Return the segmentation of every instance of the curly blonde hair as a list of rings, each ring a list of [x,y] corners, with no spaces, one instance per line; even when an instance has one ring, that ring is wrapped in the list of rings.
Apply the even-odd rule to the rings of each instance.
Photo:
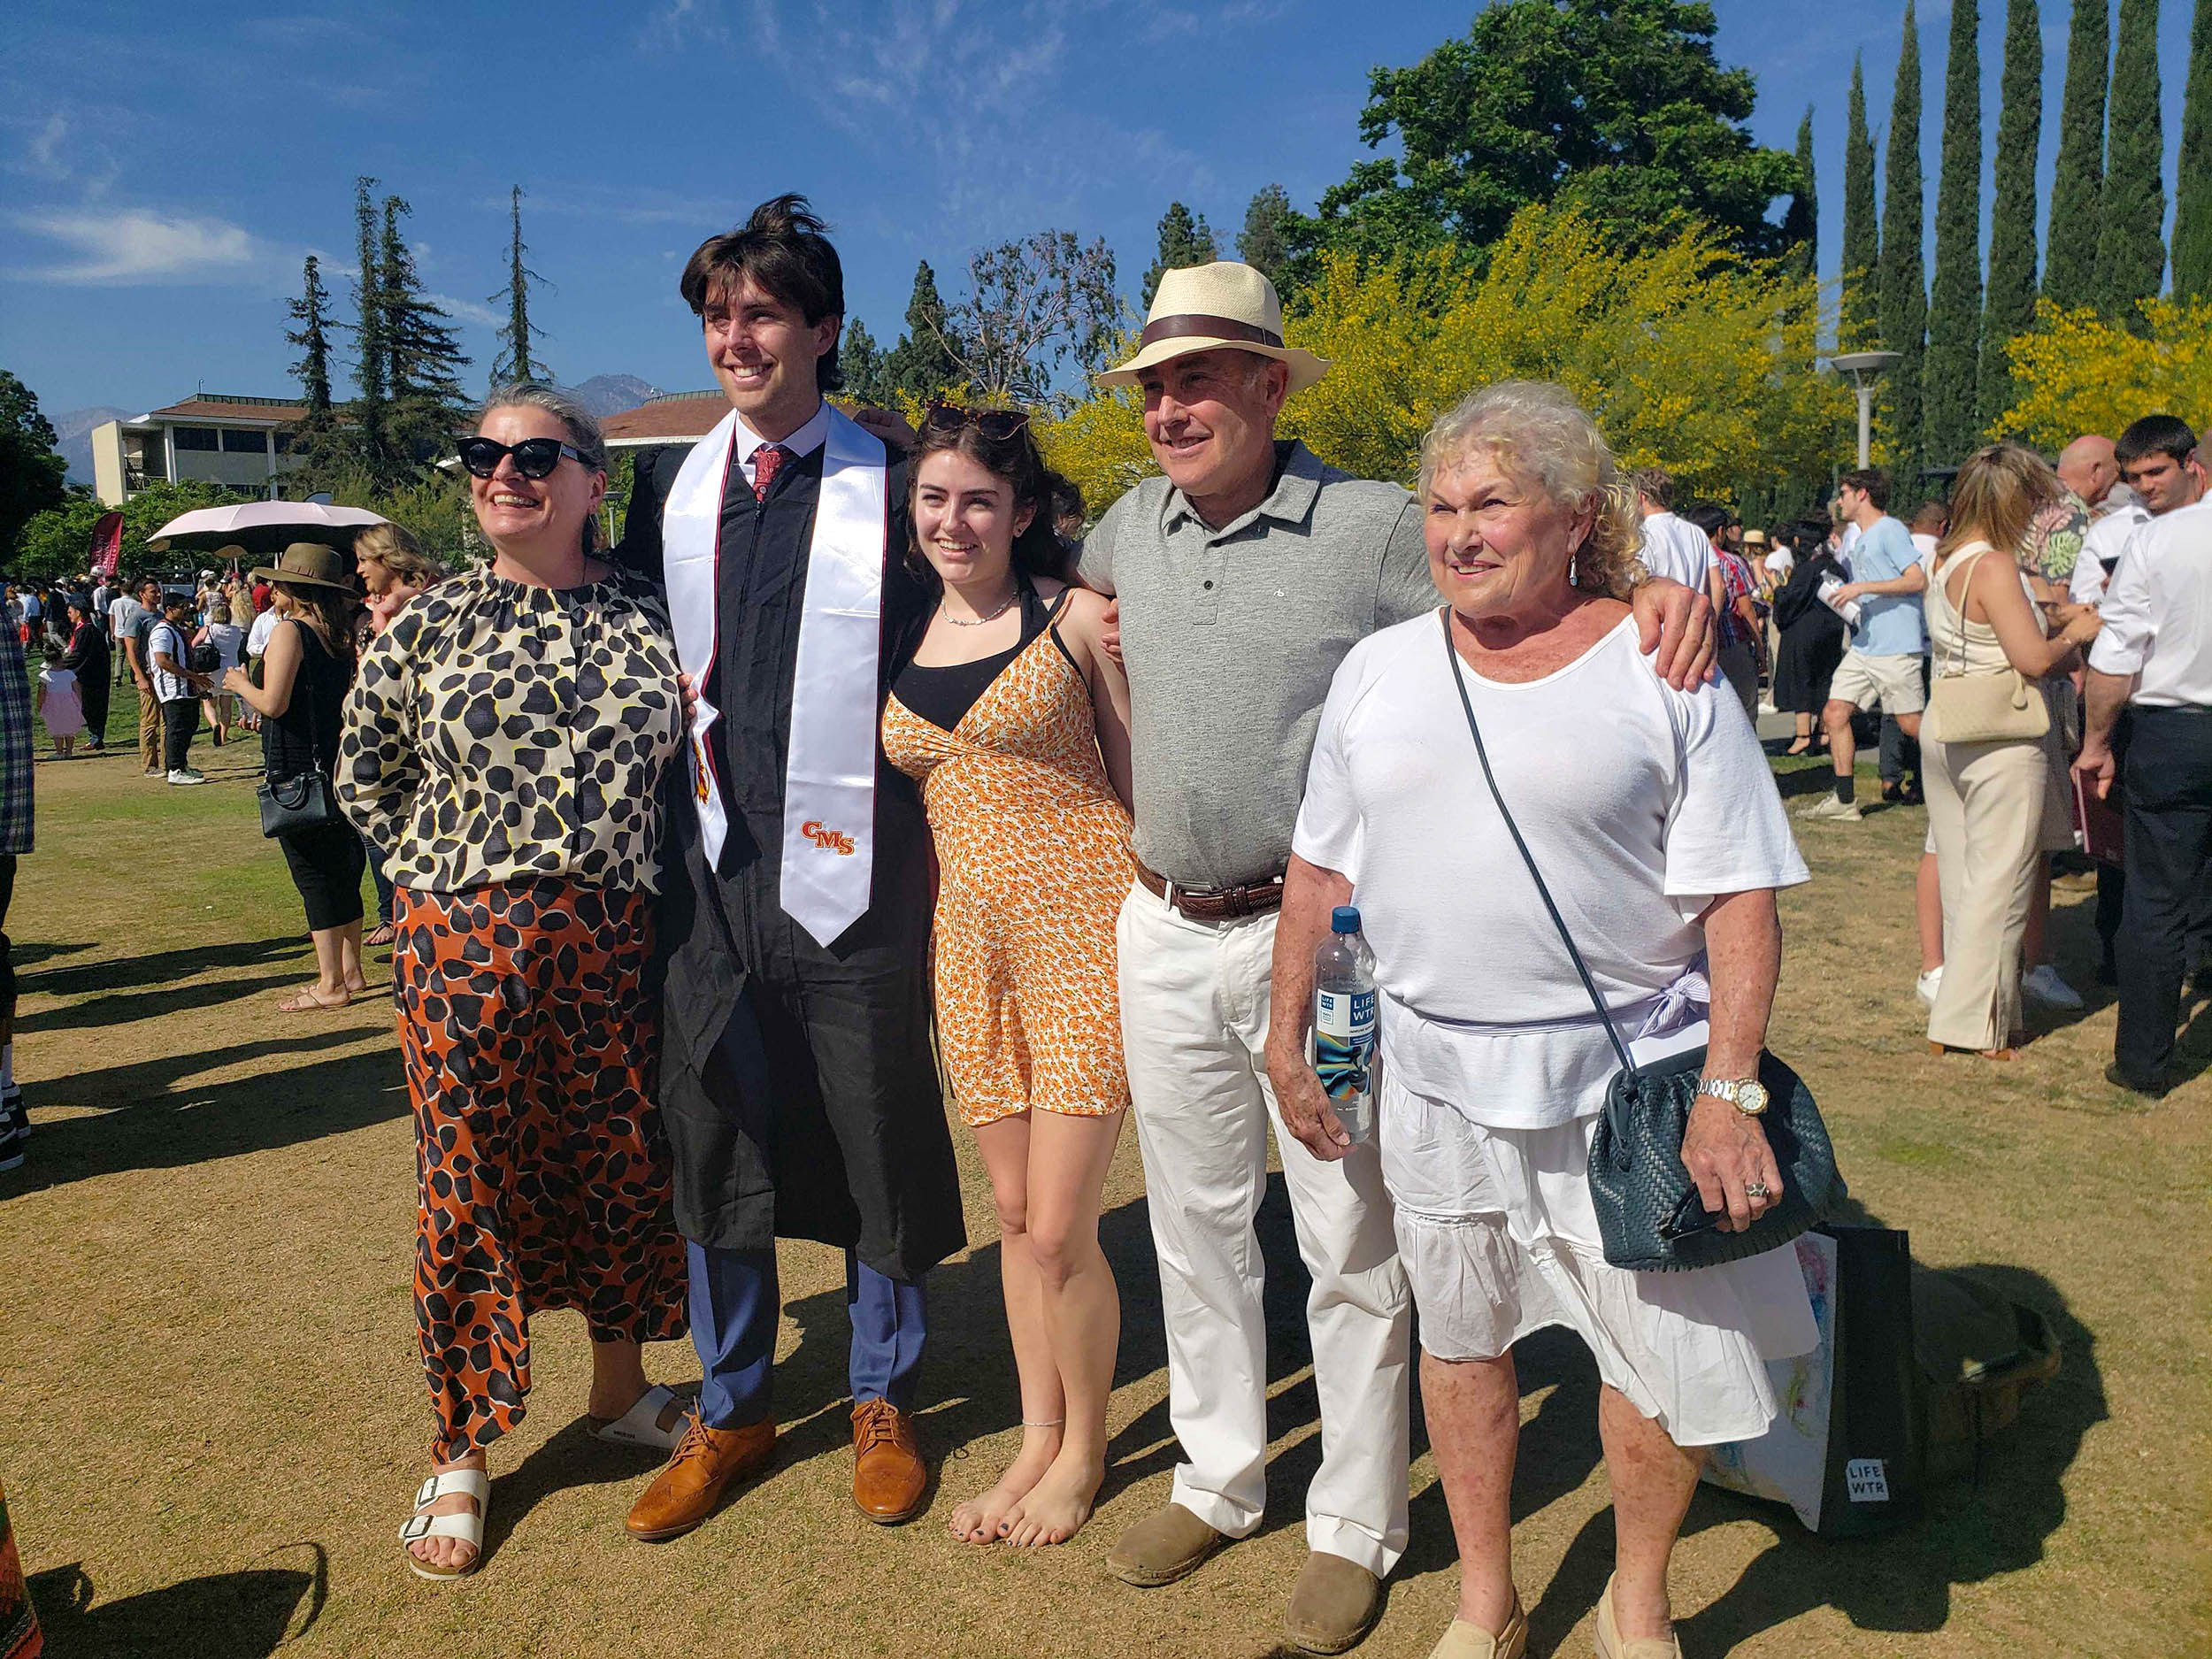
[[[1634,480],[1622,475],[1597,424],[1563,386],[1548,382],[1509,380],[1479,389],[1438,417],[1423,441],[1417,491],[1425,498],[1436,475],[1454,470],[1477,451],[1486,452],[1515,480],[1540,489],[1553,503],[1574,513],[1588,511],[1592,518],[1590,531],[1574,556],[1571,580],[1577,591],[1623,600],[1647,575],[1639,556],[1644,536]]]
[[[412,535],[401,526],[389,522],[368,526],[356,537],[352,545],[357,562],[373,561],[409,587],[421,588],[434,585],[444,574],[436,562]]]

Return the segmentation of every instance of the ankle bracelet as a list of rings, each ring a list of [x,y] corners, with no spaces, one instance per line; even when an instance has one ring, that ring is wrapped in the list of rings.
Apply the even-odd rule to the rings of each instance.
[[[1021,1420],[1021,1426],[1027,1428],[1036,1428],[1041,1429],[1064,1426],[1065,1418],[1047,1421],[1034,1421],[1025,1419]]]

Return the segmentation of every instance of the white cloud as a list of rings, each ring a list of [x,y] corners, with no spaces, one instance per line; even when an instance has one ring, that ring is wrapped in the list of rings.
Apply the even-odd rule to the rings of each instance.
[[[58,152],[68,130],[68,121],[63,114],[57,112],[50,117],[45,125],[31,140],[28,151],[32,170],[44,177],[59,179],[67,175],[68,168]]]
[[[453,317],[484,326],[496,328],[504,325],[508,319],[504,315],[485,303],[438,293],[426,293],[426,297]]]
[[[33,280],[66,283],[111,284],[246,280],[257,276],[263,259],[256,240],[243,228],[219,219],[170,216],[150,211],[77,209],[21,214],[14,221],[25,229],[69,248],[73,256],[56,264],[17,269],[9,274]]]

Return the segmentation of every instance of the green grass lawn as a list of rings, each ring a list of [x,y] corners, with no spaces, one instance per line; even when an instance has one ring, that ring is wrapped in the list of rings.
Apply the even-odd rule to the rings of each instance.
[[[396,1540],[430,1436],[411,1312],[415,1163],[381,962],[369,968],[377,994],[342,1013],[283,1016],[273,1002],[310,972],[299,902],[255,817],[256,745],[194,750],[211,784],[184,790],[138,777],[124,695],[109,758],[38,765],[38,852],[23,860],[10,927],[23,980],[16,1063],[36,1125],[27,1166],[0,1178],[0,1257],[8,1262],[0,1478],[57,1656],[655,1655],[1272,1655],[1303,1548],[1302,1494],[1319,1456],[1300,1272],[1278,1177],[1261,1211],[1269,1260],[1271,1508],[1263,1529],[1177,1586],[1137,1593],[1103,1571],[1114,1534],[1165,1497],[1177,1452],[1165,1410],[1164,1344],[1134,1135],[1124,1135],[1102,1230],[1125,1302],[1109,1476],[1095,1523],[1065,1548],[1026,1555],[956,1544],[943,1526],[953,1505],[988,1485],[1018,1434],[988,1191],[970,1137],[956,1128],[972,1248],[935,1272],[922,1439],[939,1471],[927,1515],[897,1530],[868,1526],[849,1506],[841,1263],[832,1251],[787,1245],[777,1400],[783,1444],[773,1470],[698,1533],[656,1549],[627,1541],[620,1525],[651,1463],[584,1435],[585,1334],[569,1315],[536,1322],[531,1416],[495,1452],[488,1562],[474,1579],[434,1587],[406,1574]],[[1706,1491],[1694,1502],[1675,1571],[1685,1653],[1827,1659],[1883,1655],[2198,1655],[2212,1650],[2206,1611],[2212,1157],[2212,1009],[2198,1003],[2184,1052],[2199,1075],[2154,1106],[2104,1085],[2114,1016],[2105,992],[2079,1017],[2044,1018],[2016,1064],[1928,1058],[1914,974],[1911,879],[1924,815],[1879,809],[1862,825],[1800,826],[1814,882],[1783,897],[1786,954],[1771,1041],[1817,1091],[1862,1212],[1909,1231],[1920,1261],[1983,1267],[2059,1333],[2065,1361],[1990,1450],[1980,1477],[1938,1486],[1921,1524],[1880,1538],[1824,1544],[1778,1509]],[[1574,1342],[1543,1333],[1521,1350],[1524,1430],[1516,1491],[1517,1572],[1539,1654],[1584,1655],[1613,1536],[1594,1425],[1595,1374]],[[1425,1655],[1448,1620],[1457,1581],[1448,1525],[1417,1411],[1412,1545],[1363,1659]],[[2085,892],[2062,886],[2052,923],[2061,970],[2087,990],[2095,951]],[[686,1343],[648,1356],[658,1377],[697,1375]],[[1793,801],[1821,782],[1793,765],[1781,778]]]

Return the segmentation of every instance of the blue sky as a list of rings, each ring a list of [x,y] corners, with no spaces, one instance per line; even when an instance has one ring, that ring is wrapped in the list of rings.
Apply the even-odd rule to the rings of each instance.
[[[1356,127],[1371,65],[1408,63],[1468,24],[1467,3],[1346,6],[1336,0],[651,0],[643,4],[418,4],[191,7],[17,2],[0,56],[0,357],[56,412],[101,403],[143,409],[205,390],[292,396],[283,311],[308,251],[350,263],[352,178],[367,172],[411,201],[426,281],[460,318],[480,383],[495,351],[490,297],[503,283],[508,187],[521,184],[532,265],[555,285],[535,303],[547,358],[564,380],[630,372],[672,389],[709,384],[695,326],[674,291],[681,261],[698,240],[776,191],[803,189],[835,224],[853,313],[886,343],[898,332],[916,259],[930,258],[950,296],[975,249],[1050,226],[1106,237],[1133,294],[1168,201],[1185,199],[1232,242],[1252,192],[1273,180],[1303,207],[1363,154]],[[1806,104],[1815,104],[1824,273],[1838,260],[1846,87],[1853,52],[1864,51],[1872,123],[1885,125],[1903,5],[1719,0],[1719,54],[1759,76],[1758,138],[1787,148]],[[2170,195],[2190,22],[2188,0],[2162,0],[2161,65]],[[1922,13],[1928,210],[1932,214],[1947,10]],[[2046,199],[2063,65],[2066,6],[2044,0]],[[1993,138],[2003,6],[1982,0],[1985,140]]]

